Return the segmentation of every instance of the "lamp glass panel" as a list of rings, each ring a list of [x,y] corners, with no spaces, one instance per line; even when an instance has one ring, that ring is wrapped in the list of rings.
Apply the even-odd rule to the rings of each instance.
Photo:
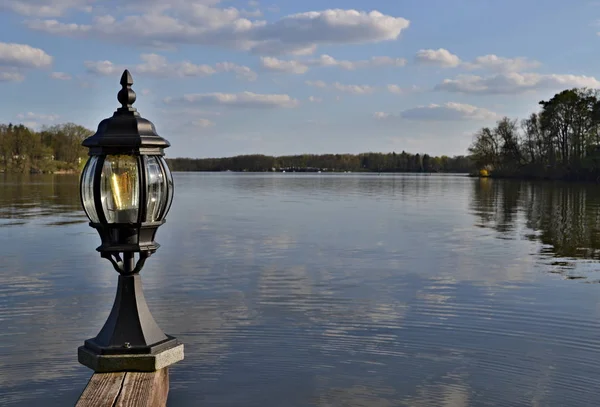
[[[126,155],[106,155],[101,177],[101,198],[103,210],[108,223],[137,223],[139,210],[140,188],[138,161],[136,156]]]
[[[147,189],[147,202],[146,221],[151,222],[160,220],[167,198],[166,182],[164,174],[157,156],[149,156],[147,160],[147,172],[148,176]]]
[[[92,223],[98,223],[99,220],[95,205],[93,193],[93,186],[94,176],[98,159],[98,156],[91,156],[87,163],[82,174],[81,185],[81,194],[84,210]]]
[[[163,156],[159,156],[158,159],[161,163],[163,168],[166,175],[167,187],[167,195],[165,209],[164,213],[163,218],[165,218],[170,209],[172,203],[174,192],[174,184],[172,174],[166,161]]]

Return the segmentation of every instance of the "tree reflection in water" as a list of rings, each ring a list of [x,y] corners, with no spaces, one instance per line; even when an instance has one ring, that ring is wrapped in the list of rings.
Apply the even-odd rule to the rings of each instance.
[[[577,263],[582,264],[584,260],[600,260],[600,187],[594,184],[578,183],[550,182],[539,181],[535,182],[510,180],[476,179],[473,184],[470,212],[477,217],[477,226],[493,229],[498,233],[497,237],[501,239],[519,240],[524,239],[541,243],[539,255],[551,260],[552,272],[562,273],[574,269]],[[568,278],[574,279],[583,277],[570,275]]]
[[[86,222],[86,218],[81,209],[78,186],[78,174],[68,174],[54,175],[50,174],[42,175],[18,174],[0,174],[2,189],[0,196],[0,227],[24,225],[34,219],[52,217],[52,222],[47,225],[60,225]]]

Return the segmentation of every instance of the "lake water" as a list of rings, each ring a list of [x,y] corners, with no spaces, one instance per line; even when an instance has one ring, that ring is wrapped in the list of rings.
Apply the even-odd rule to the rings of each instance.
[[[375,406],[598,406],[600,395],[600,186],[473,179],[460,176],[321,174],[235,174],[177,173],[175,199],[166,223],[158,230],[157,241],[163,246],[147,262],[142,273],[146,298],[161,329],[185,342],[186,359],[171,369],[170,406]],[[76,176],[0,176],[0,406],[73,406],[92,372],[77,363],[77,347],[100,330],[108,314],[116,291],[117,273],[95,251],[100,239],[87,222],[80,207]]]

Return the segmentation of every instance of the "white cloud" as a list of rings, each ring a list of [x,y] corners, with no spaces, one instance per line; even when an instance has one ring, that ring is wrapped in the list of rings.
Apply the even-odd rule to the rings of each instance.
[[[59,80],[71,80],[72,78],[72,76],[66,73],[62,72],[52,72],[50,75],[51,78]]]
[[[304,60],[283,60],[272,57],[261,57],[261,63],[264,69],[273,71],[297,74],[304,74],[311,67],[338,67],[347,70],[353,70],[361,68],[391,66],[400,67],[405,66],[407,61],[402,58],[395,58],[384,56],[373,57],[368,60],[359,60],[355,61],[343,60],[338,60],[331,56],[324,54],[317,58]]]
[[[46,68],[52,65],[53,57],[49,55],[41,49],[32,47],[26,44],[8,43],[0,42],[0,81],[5,82],[19,82],[25,79],[23,72],[24,69],[33,69]]]
[[[53,62],[53,58],[41,49],[32,47],[28,45],[24,44],[8,43],[0,42],[0,66],[5,66],[23,68],[42,68],[50,66]]]
[[[492,54],[476,57],[472,62],[464,62],[456,55],[445,49],[441,48],[436,50],[431,49],[421,50],[417,52],[415,59],[416,64],[432,65],[444,68],[450,68],[461,67],[470,70],[486,70],[503,73],[518,72],[529,69],[537,68],[542,64],[538,61],[522,57],[508,58],[502,57]]]
[[[82,10],[83,11],[89,10],[89,6],[86,5],[92,1],[86,0],[3,0],[0,5],[0,9],[6,9],[22,15],[41,17],[57,17],[65,14],[68,10],[73,8]]]
[[[487,109],[477,107],[472,105],[453,102],[449,102],[442,105],[435,104],[431,104],[427,106],[419,106],[411,109],[405,110],[397,114],[385,112],[374,112],[373,117],[378,120],[396,119],[400,118],[408,120],[427,121],[451,121],[474,120],[494,120],[499,118],[499,115]]]
[[[395,58],[387,56],[374,56],[369,61],[369,65],[374,66],[389,66],[402,67],[407,64],[407,60],[403,58]]]
[[[343,92],[351,93],[356,94],[369,94],[374,92],[374,87],[367,85],[352,85],[342,84],[338,82],[332,84],[333,88]]]
[[[463,63],[463,66],[468,69],[484,69],[499,72],[517,72],[529,69],[538,68],[541,64],[540,62],[523,57],[509,58],[500,57],[493,54],[477,57],[473,62]]]
[[[41,114],[30,112],[26,112],[28,113],[21,113],[17,115],[18,119],[22,120],[26,119],[30,121],[48,121],[52,122],[57,120],[60,116],[53,114]]]
[[[373,116],[377,119],[385,119],[391,116],[389,115],[391,114],[384,112],[375,112]]]
[[[18,72],[14,72],[0,71],[0,82],[19,82],[24,80],[26,78],[22,74]]]
[[[211,66],[204,64],[196,64],[186,61],[175,63],[169,63],[165,57],[155,54],[142,54],[140,57],[143,63],[136,65],[132,70],[137,73],[163,77],[175,76],[180,77],[185,77],[189,76],[193,77],[198,76],[207,76],[216,73],[216,70]]]
[[[193,125],[199,127],[204,128],[211,127],[215,125],[215,123],[209,120],[204,118],[200,118],[193,121],[192,122]]]
[[[325,88],[328,86],[324,81],[318,80],[316,81],[305,81],[305,84],[309,86],[320,88]]]
[[[394,84],[391,84],[387,85],[387,90],[391,93],[402,94],[404,93],[404,89],[403,89],[399,86]]]
[[[322,102],[322,98],[320,98],[313,96],[309,96],[308,101],[314,103],[318,103]]]
[[[406,88],[404,88],[394,84],[388,84],[386,87],[388,91],[388,92],[398,94],[405,94],[418,91],[419,89],[418,87],[414,85],[410,87]]]
[[[600,87],[600,83],[596,78],[589,76],[568,75],[554,74],[520,73],[512,72],[514,73],[499,74],[487,77],[471,75],[461,75],[454,79],[446,79],[441,83],[435,86],[435,90],[454,92],[478,94],[518,94],[543,89],[557,89],[575,87],[588,87],[595,88]]]
[[[460,65],[461,61],[459,57],[453,54],[447,50],[442,48],[436,50],[432,49],[423,49],[418,51],[415,57],[415,62],[418,64],[428,65],[432,65],[444,67],[455,67]]]
[[[328,55],[324,54],[318,58],[307,61],[306,64],[311,66],[326,67],[330,66],[339,67],[346,70],[354,70],[360,68],[372,67],[393,66],[400,67],[405,66],[407,61],[402,58],[395,58],[384,56],[373,57],[368,60],[348,61],[350,60],[338,60]]]
[[[51,34],[58,35],[71,35],[78,36],[84,33],[91,31],[92,26],[88,25],[72,23],[63,23],[56,20],[50,19],[52,20],[33,20],[27,22],[28,27],[34,30],[40,31]]]
[[[250,92],[243,92],[235,94],[216,93],[196,94],[188,94],[178,98],[166,98],[164,103],[171,104],[177,104],[205,106],[225,106],[243,108],[290,108],[298,106],[298,100],[293,98],[286,94],[258,94]]]
[[[234,72],[238,78],[243,78],[249,80],[255,80],[258,75],[248,67],[239,65],[229,62],[224,62],[218,63],[213,66],[202,64],[194,64],[188,61],[170,63],[165,57],[155,54],[141,54],[140,59],[144,62],[129,69],[135,73],[164,77],[196,77],[207,76],[222,72]],[[124,65],[117,65],[110,61],[85,61],[84,64],[88,72],[99,75],[111,75],[122,72],[127,67]]]
[[[385,15],[377,11],[368,12],[353,10],[333,9],[294,14],[272,22],[257,20],[250,20],[242,16],[239,10],[233,7],[217,8],[195,2],[176,2],[170,6],[152,8],[144,14],[130,14],[118,19],[109,15],[95,18],[91,24],[64,23],[54,20],[30,20],[27,25],[32,29],[53,34],[75,36],[87,35],[120,42],[129,41],[142,45],[164,45],[199,44],[215,45],[244,50],[262,54],[305,54],[314,52],[318,45],[353,44],[371,43],[397,39],[403,30],[409,27],[409,21],[403,18]]]
[[[178,106],[177,110],[173,111],[175,110],[168,108],[160,109],[164,114],[168,114],[169,116],[174,117],[174,115],[179,115],[183,118],[195,117],[204,116],[221,116],[223,112],[207,109],[201,109],[197,107],[193,106]],[[173,98],[167,98],[168,102],[172,104]]]
[[[400,116],[405,119],[430,121],[429,120],[449,121],[462,120],[491,120],[496,119],[500,116],[489,110],[471,105],[452,102],[449,102],[442,105],[432,104],[425,106],[421,106],[406,110],[400,113]]]
[[[88,72],[99,75],[111,75],[123,70],[122,68],[114,64],[111,61],[105,60],[103,61],[85,61],[84,64],[85,67]]]
[[[374,92],[375,88],[369,85],[363,85],[343,84],[339,82],[335,82],[329,85],[323,81],[318,80],[316,81],[304,81],[308,86],[320,88],[324,89],[327,88],[336,90],[347,93],[360,94],[369,94]]]
[[[237,78],[253,81],[257,79],[257,74],[248,67],[239,65],[229,62],[216,63],[215,68],[217,72],[231,72],[235,73]]]
[[[351,44],[375,42],[397,39],[401,32],[409,26],[409,21],[403,18],[385,15],[377,11],[366,12],[354,10],[330,9],[322,11],[313,11],[291,15],[270,24],[265,24],[258,28],[256,34],[261,40],[261,45],[257,46],[257,50],[281,52],[285,52],[285,47],[291,46],[297,50],[318,44]]]
[[[273,57],[261,57],[261,64],[263,68],[270,71],[279,72],[291,73],[296,74],[303,74],[308,70],[308,66],[298,61],[292,61],[294,60],[287,61],[283,60]]]

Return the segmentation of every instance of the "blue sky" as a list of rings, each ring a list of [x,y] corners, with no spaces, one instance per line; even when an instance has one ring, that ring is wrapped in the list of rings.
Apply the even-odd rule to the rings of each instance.
[[[505,115],[520,119],[537,110],[537,103],[568,87],[599,87],[600,2],[576,0],[501,0],[286,1],[152,0],[1,0],[0,5],[0,122],[23,122],[34,128],[71,121],[93,129],[116,109],[120,75],[125,67],[133,73],[138,111],[157,126],[158,133],[172,142],[167,156],[208,157],[242,154],[351,153],[370,151],[403,151],[452,155],[465,153],[475,131]]]

